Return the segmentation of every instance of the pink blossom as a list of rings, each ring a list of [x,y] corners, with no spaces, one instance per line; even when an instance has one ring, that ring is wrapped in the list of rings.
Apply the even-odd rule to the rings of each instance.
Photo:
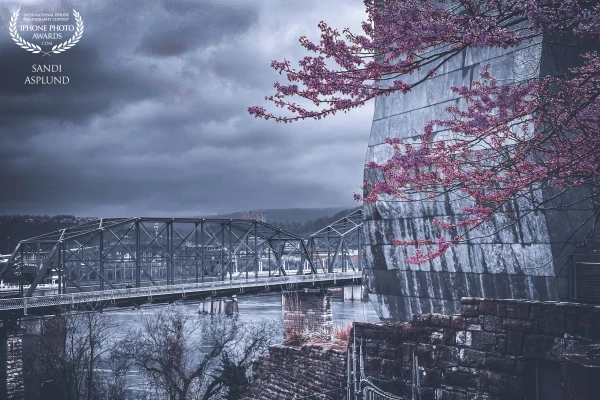
[[[378,201],[380,195],[393,196],[402,201],[418,201],[453,196],[463,198],[461,213],[451,220],[433,220],[433,227],[441,233],[435,240],[393,241],[396,246],[417,246],[415,253],[408,257],[407,262],[425,263],[445,253],[452,244],[468,240],[469,235],[493,218],[512,218],[511,201],[522,198],[533,207],[520,212],[532,212],[548,205],[535,192],[543,188],[570,189],[600,179],[600,55],[590,48],[580,66],[557,76],[526,79],[515,85],[497,81],[489,65],[484,66],[480,75],[471,85],[451,88],[464,101],[465,107],[451,106],[447,108],[447,117],[430,121],[424,126],[419,145],[410,145],[397,138],[387,138],[385,142],[393,148],[393,157],[381,163],[369,162],[365,168],[381,170],[383,180],[364,185],[365,196],[354,194],[354,199],[369,203]],[[542,36],[549,46],[554,39],[571,35],[594,41],[600,40],[600,3],[583,0],[522,0],[509,2],[493,0],[458,0],[451,2],[428,0],[366,0],[367,18],[362,25],[363,33],[355,34],[346,29],[341,32],[320,21],[320,42],[301,37],[300,44],[313,55],[304,57],[295,70],[289,61],[273,61],[271,66],[290,81],[289,85],[275,84],[275,93],[264,98],[285,114],[274,114],[259,106],[248,107],[249,114],[285,123],[307,118],[319,119],[364,105],[368,100],[396,92],[407,93],[439,72],[446,62],[469,48],[497,47],[506,49],[530,43]],[[452,131],[457,139],[452,142],[432,142],[433,133],[441,130]],[[422,70],[427,73],[419,80],[406,78]],[[306,99],[312,108],[296,103],[295,97]],[[325,59],[332,59],[336,65],[331,68]],[[598,196],[598,189],[593,188],[590,197]],[[455,239],[448,241],[444,233]]]

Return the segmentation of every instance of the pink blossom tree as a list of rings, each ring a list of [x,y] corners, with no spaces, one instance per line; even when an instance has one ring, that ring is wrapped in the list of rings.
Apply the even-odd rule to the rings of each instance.
[[[289,61],[272,61],[271,66],[288,79],[288,84],[275,83],[275,93],[264,98],[283,110],[274,114],[257,105],[247,110],[256,117],[287,123],[309,118],[319,119],[363,105],[371,99],[397,92],[406,94],[440,72],[447,63],[466,49],[492,47],[510,49],[543,39],[548,46],[569,42],[579,46],[579,58],[572,68],[547,76],[533,76],[516,82],[500,83],[486,65],[478,79],[467,86],[451,88],[466,106],[447,107],[447,118],[431,120],[422,129],[416,141],[387,138],[386,142],[393,147],[393,156],[383,163],[369,162],[366,167],[382,171],[383,180],[365,184],[363,196],[355,194],[355,199],[370,203],[390,196],[396,200],[417,201],[448,195],[462,198],[462,214],[454,219],[434,219],[436,236],[412,241],[394,240],[396,245],[417,246],[416,252],[407,260],[412,263],[424,263],[444,253],[452,244],[468,240],[471,234],[491,219],[501,217],[506,227],[529,212],[565,206],[562,195],[584,185],[585,199],[578,196],[576,202],[589,208],[589,220],[595,223],[600,213],[597,200],[600,164],[600,56],[592,44],[600,39],[600,6],[598,1],[576,0],[365,0],[367,20],[362,23],[363,34],[355,34],[346,29],[341,32],[320,21],[321,40],[317,44],[302,36],[299,43],[313,55],[304,57],[294,69]],[[510,212],[509,202],[521,198],[529,206],[517,213]],[[450,132],[442,139],[437,135],[441,131]]]

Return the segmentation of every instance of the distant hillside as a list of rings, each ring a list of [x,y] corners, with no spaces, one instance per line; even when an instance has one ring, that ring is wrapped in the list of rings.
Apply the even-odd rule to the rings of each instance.
[[[317,231],[342,218],[359,208],[358,206],[353,208],[340,207],[336,207],[317,209],[299,208],[287,209],[254,209],[250,211],[261,211],[265,213],[267,222],[284,230],[306,238]],[[241,218],[242,212],[210,216],[209,218],[229,218],[234,219]]]
[[[251,211],[260,211],[265,213],[267,222],[270,223],[279,222],[277,223],[295,222],[304,223],[322,218],[331,216],[347,209],[347,207],[331,207],[329,208],[302,208],[280,209],[259,209],[245,210],[242,212]],[[215,218],[229,218],[234,219],[241,218],[242,211],[233,213],[217,215],[206,217]]]
[[[321,229],[344,217],[359,208],[359,207],[349,209],[345,209],[330,216],[326,216],[309,221],[303,222],[297,221],[281,222],[271,221],[270,223],[284,230],[307,239],[312,234]]]
[[[332,208],[313,209],[305,208],[251,210],[254,211],[263,211],[266,215],[267,222],[289,232],[307,238],[313,233],[359,208],[330,207]],[[16,218],[22,216],[0,216],[0,254],[5,254],[12,251],[20,240],[26,239],[54,231],[74,225],[56,217],[44,217],[42,222],[25,218]],[[226,218],[236,219],[241,218],[241,212],[229,214],[206,216],[208,218]]]
[[[0,254],[7,254],[12,252],[15,248],[20,240],[28,239],[37,236],[75,225],[72,223],[64,223],[50,222],[44,223],[36,222],[30,223],[19,221],[2,221],[0,224]],[[10,248],[7,247],[10,243]]]

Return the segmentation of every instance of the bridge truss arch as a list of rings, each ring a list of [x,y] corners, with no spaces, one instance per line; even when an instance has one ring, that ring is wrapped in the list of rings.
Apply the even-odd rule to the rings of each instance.
[[[300,237],[258,220],[191,218],[164,218],[139,217],[102,219],[20,241],[0,273],[0,279],[5,280],[17,277],[20,282],[20,296],[30,297],[43,286],[55,287],[58,294],[127,288],[231,280],[252,277],[295,274],[317,274],[318,270],[304,240]]]
[[[307,241],[307,247],[311,255],[311,259],[317,268],[330,273],[337,269],[358,271],[362,271],[362,261],[364,240],[363,225],[363,216],[362,207],[342,218],[312,234]]]

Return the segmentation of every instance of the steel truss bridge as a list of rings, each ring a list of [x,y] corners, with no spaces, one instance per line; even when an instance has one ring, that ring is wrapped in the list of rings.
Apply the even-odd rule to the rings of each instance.
[[[21,241],[14,250],[0,273],[0,280],[16,282],[14,286],[1,288],[0,294],[11,299],[0,300],[0,310],[33,310],[38,307],[40,312],[50,307],[107,301],[113,304],[198,297],[260,291],[276,288],[283,290],[303,287],[310,285],[331,286],[360,281],[362,258],[362,210],[358,210],[328,226],[305,239],[258,220],[192,218],[115,218],[101,219]]]

